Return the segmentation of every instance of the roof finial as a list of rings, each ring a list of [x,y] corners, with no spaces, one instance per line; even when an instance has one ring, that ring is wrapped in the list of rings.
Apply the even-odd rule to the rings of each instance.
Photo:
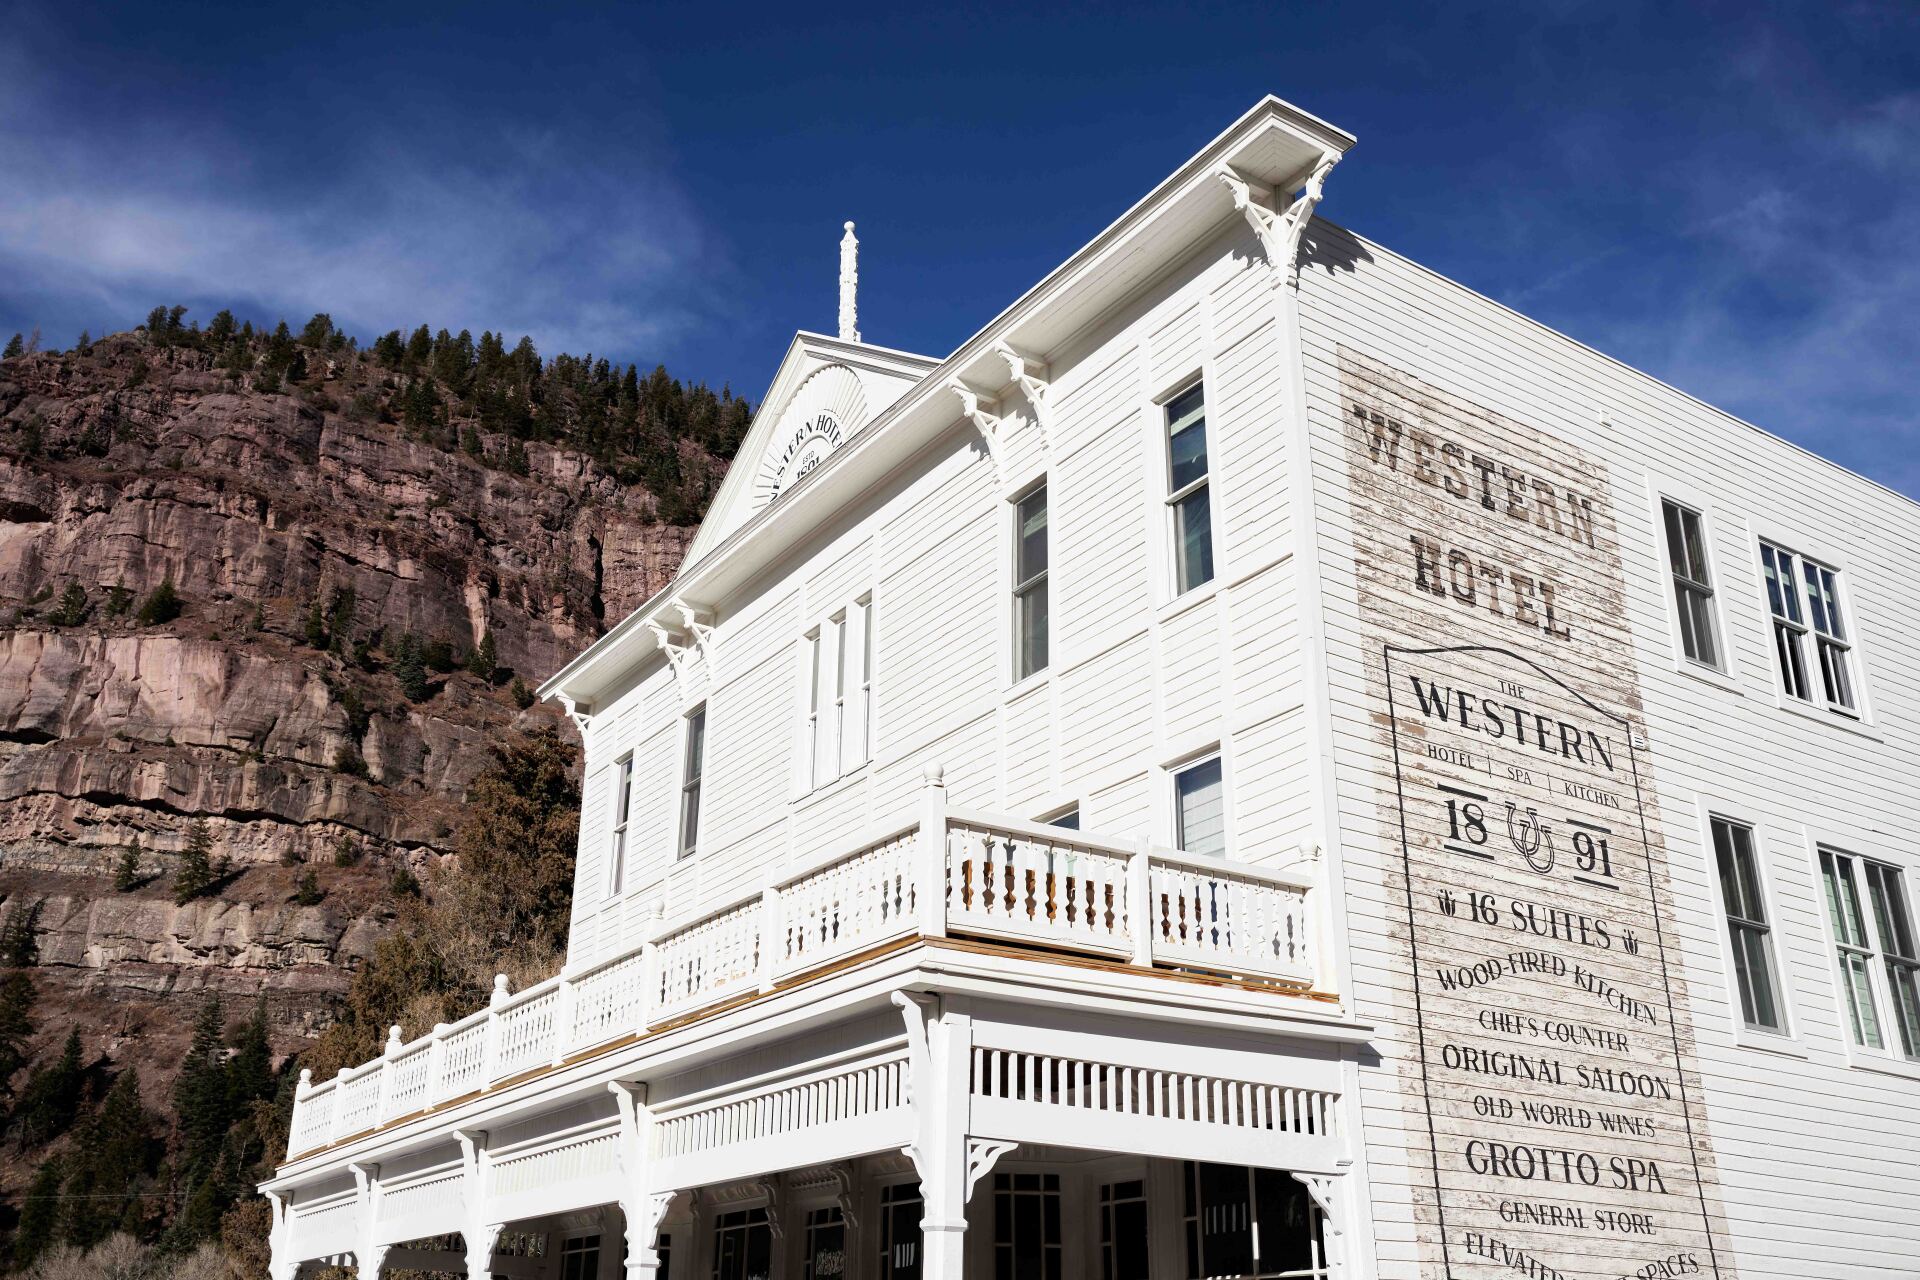
[[[848,220],[844,225],[844,232],[840,247],[838,337],[846,341],[859,342],[861,337],[857,327],[857,258],[858,242],[854,234],[854,223]]]

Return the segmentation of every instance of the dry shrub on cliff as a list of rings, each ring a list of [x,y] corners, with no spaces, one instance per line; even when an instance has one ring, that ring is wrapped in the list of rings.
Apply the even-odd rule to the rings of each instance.
[[[25,1280],[205,1280],[231,1280],[235,1274],[218,1246],[208,1242],[188,1255],[163,1255],[142,1245],[128,1235],[117,1234],[89,1250],[65,1245],[41,1257],[23,1273]]]
[[[354,976],[339,1019],[300,1060],[318,1080],[377,1055],[390,1025],[399,1023],[408,1038],[473,1011],[484,1003],[496,973],[506,973],[515,989],[554,973],[562,957],[570,905],[579,805],[575,749],[548,728],[492,750],[492,765],[470,786],[452,860],[428,878],[426,897],[397,901],[397,922]]]

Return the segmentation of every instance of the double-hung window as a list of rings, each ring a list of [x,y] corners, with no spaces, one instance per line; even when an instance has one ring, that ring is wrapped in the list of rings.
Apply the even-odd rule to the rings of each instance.
[[[1166,407],[1169,489],[1167,503],[1171,511],[1176,594],[1183,594],[1206,583],[1214,577],[1209,461],[1206,428],[1204,385],[1196,385],[1172,399]]]
[[[1909,1059],[1920,1059],[1920,965],[1903,874],[1898,868],[1824,848],[1820,854],[1821,872],[1843,994],[1854,1043],[1875,1051],[1898,1052]],[[1884,1028],[1889,1020],[1894,1025],[1891,1036]]]
[[[803,790],[821,787],[863,766],[870,756],[870,725],[873,696],[873,612],[871,595],[861,597],[805,634],[805,746]]]
[[[1223,857],[1226,851],[1226,836],[1222,760],[1216,755],[1182,768],[1174,774],[1176,839],[1181,850],[1190,853]]]
[[[706,707],[703,702],[685,717],[683,762],[679,822],[678,856],[684,858],[694,855],[698,847],[706,719]]]
[[[1724,669],[1717,626],[1713,588],[1702,516],[1697,510],[1663,498],[1662,511],[1676,609],[1683,652],[1689,660],[1717,670]]]
[[[610,838],[607,883],[608,897],[617,897],[623,893],[629,840],[634,762],[633,756],[629,754],[620,759],[615,768],[615,794],[613,798],[613,824]]]
[[[1049,563],[1048,490],[1044,481],[1018,500],[1015,507],[1014,598],[1014,678],[1018,681],[1046,668],[1049,662],[1049,603],[1048,570]]]
[[[1715,815],[1710,821],[1717,871],[1743,1021],[1747,1027],[1778,1033],[1786,1030],[1777,990],[1770,926],[1760,880],[1752,828]]]
[[[1774,635],[1774,642],[1784,693],[1806,703],[1822,701],[1830,710],[1857,715],[1851,636],[1843,612],[1837,571],[1772,543],[1762,542],[1760,548]],[[1812,682],[1816,665],[1820,684]],[[1814,648],[1813,660],[1809,661],[1808,645]]]

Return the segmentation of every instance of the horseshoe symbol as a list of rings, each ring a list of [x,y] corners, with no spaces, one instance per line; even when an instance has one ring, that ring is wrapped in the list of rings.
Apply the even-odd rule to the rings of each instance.
[[[1507,801],[1505,806],[1508,835],[1514,847],[1534,870],[1543,874],[1550,872],[1555,864],[1555,852],[1549,830],[1540,823],[1536,808],[1529,806],[1525,811],[1525,821],[1518,821],[1518,807],[1515,801]]]

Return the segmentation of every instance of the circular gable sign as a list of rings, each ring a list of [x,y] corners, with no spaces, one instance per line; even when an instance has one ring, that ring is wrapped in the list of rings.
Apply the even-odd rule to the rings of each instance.
[[[865,419],[864,397],[856,374],[844,365],[828,365],[811,374],[791,398],[776,425],[756,477],[756,507],[771,502],[819,464]]]

